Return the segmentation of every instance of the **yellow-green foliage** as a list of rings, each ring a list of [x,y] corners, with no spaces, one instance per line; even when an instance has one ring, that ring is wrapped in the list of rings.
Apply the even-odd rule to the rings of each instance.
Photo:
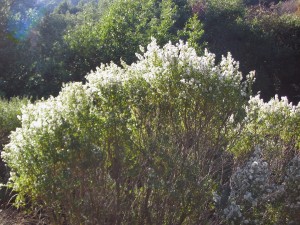
[[[16,98],[12,98],[9,100],[4,99],[0,98],[0,138],[3,138],[8,135],[10,131],[12,131],[16,129],[16,127],[20,126],[21,124],[20,120],[16,117],[21,114],[21,107],[27,103],[29,99],[23,98],[24,99]]]

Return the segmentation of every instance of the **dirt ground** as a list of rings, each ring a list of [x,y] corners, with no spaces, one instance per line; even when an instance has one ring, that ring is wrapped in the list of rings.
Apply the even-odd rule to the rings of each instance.
[[[32,219],[22,213],[21,213],[14,209],[0,209],[0,225],[35,225],[39,224],[37,220]]]
[[[25,218],[22,217],[17,211],[10,209],[0,209],[0,225],[21,225],[26,224]]]

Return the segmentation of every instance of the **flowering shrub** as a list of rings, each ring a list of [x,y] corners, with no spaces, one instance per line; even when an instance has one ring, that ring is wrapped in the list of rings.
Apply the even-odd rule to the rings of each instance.
[[[228,150],[232,151],[235,155],[237,164],[245,164],[241,167],[237,167],[231,176],[230,183],[229,192],[227,196],[215,194],[216,205],[220,213],[226,221],[236,224],[295,224],[299,221],[300,203],[300,189],[299,182],[300,172],[299,167],[300,119],[299,115],[300,109],[300,104],[295,106],[288,102],[287,98],[281,98],[281,101],[277,96],[266,103],[258,96],[250,98],[248,105],[245,108],[246,116],[236,127],[233,132],[236,139],[228,146]],[[253,149],[256,149],[253,154]]]
[[[300,104],[295,106],[288,102],[287,98],[284,97],[280,99],[276,96],[268,102],[264,103],[262,99],[258,95],[254,97],[251,97],[248,104],[245,109],[247,114],[243,121],[239,124],[242,129],[238,128],[239,136],[231,150],[237,156],[248,152],[255,148],[255,146],[260,146],[264,149],[267,149],[265,157],[269,160],[282,160],[287,157],[289,158],[293,157],[295,149],[299,149],[300,145],[300,131],[299,127],[300,121]]]
[[[259,224],[266,223],[263,218],[266,211],[272,195],[277,191],[278,187],[270,182],[270,172],[268,163],[262,159],[262,155],[261,149],[257,148],[253,155],[246,163],[242,168],[238,167],[237,168],[232,175],[230,181],[230,193],[228,197],[228,201],[226,207],[222,208],[220,206],[221,213],[226,221],[230,221],[234,224]],[[218,207],[220,204],[221,196],[216,195],[215,199]]]
[[[215,56],[207,51],[202,57],[197,56],[195,50],[182,42],[175,45],[170,43],[160,48],[153,39],[145,51],[138,55],[137,63],[120,67],[114,64],[104,65],[88,75],[86,84],[72,83],[65,86],[57,97],[40,101],[23,108],[21,117],[22,127],[13,132],[2,156],[11,168],[11,177],[8,185],[19,193],[15,203],[23,206],[28,199],[33,207],[41,206],[48,212],[49,218],[57,224],[67,223],[74,224],[179,224],[204,223],[213,210],[212,193],[217,184],[228,177],[226,166],[229,156],[224,150],[229,141],[227,133],[243,114],[243,108],[251,81],[251,75],[242,83],[242,75],[238,69],[238,63],[233,60],[230,54],[222,59],[219,65],[215,65]]]
[[[243,167],[238,167],[232,175],[230,181],[230,191],[228,196],[219,195],[215,193],[215,200],[218,211],[226,221],[232,224],[295,224],[299,221],[300,199],[300,182],[299,178],[300,172],[300,161],[299,156],[295,156],[289,163],[283,173],[285,177],[280,181],[273,179],[269,163],[262,159],[264,151],[258,148],[257,148],[253,156],[247,161]],[[222,198],[228,197],[226,203],[222,205]]]
[[[0,98],[0,152],[2,151],[3,147],[3,145],[8,143],[8,136],[10,132],[16,129],[16,127],[21,126],[21,123],[18,117],[21,113],[21,108],[22,106],[27,104],[28,100],[28,99],[24,98],[22,99],[16,98],[12,98],[9,100],[4,99]],[[6,182],[8,178],[8,172],[1,158],[0,159],[0,183]],[[6,201],[4,200],[8,200],[5,188],[0,187],[0,205]]]

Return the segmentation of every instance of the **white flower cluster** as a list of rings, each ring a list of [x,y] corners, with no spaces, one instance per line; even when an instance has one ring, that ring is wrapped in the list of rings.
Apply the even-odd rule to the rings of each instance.
[[[245,108],[246,116],[243,121],[236,126],[236,131],[239,136],[235,146],[231,146],[231,151],[235,153],[247,153],[257,145],[274,152],[278,154],[283,154],[281,152],[289,146],[292,147],[300,148],[300,103],[297,105],[290,104],[285,96],[280,98],[277,95],[268,102],[264,102],[259,95],[250,98],[249,102]]]
[[[5,150],[1,154],[2,158],[8,162],[13,171],[17,169],[19,171],[31,169],[29,165],[33,165],[38,156],[44,157],[40,151],[43,147],[43,145],[48,143],[53,144],[56,142],[55,137],[59,130],[63,129],[64,124],[76,127],[77,131],[81,128],[76,123],[78,119],[76,118],[89,111],[89,106],[91,106],[91,98],[87,89],[82,83],[71,83],[64,86],[58,97],[51,97],[46,100],[43,99],[33,104],[29,104],[21,109],[23,115],[18,118],[21,120],[22,127],[15,130],[10,136],[11,142],[5,146]],[[31,173],[29,172],[21,173],[17,176],[17,173],[12,172],[11,181],[15,182],[14,185],[15,190],[19,190],[18,179],[21,181]],[[66,139],[63,135],[60,139]],[[43,140],[46,136],[49,140]],[[50,143],[52,137],[54,143]],[[48,164],[45,160],[44,165]],[[67,133],[66,130],[63,132]]]
[[[267,206],[278,205],[282,205],[283,209],[287,209],[294,216],[298,214],[300,209],[300,157],[296,156],[291,160],[285,172],[285,177],[283,181],[279,183],[273,179],[269,165],[262,157],[264,153],[260,148],[257,148],[252,156],[242,168],[238,167],[231,177],[230,182],[230,194],[224,208],[220,208],[222,199],[222,197],[215,193],[214,196],[214,200],[219,208],[219,212],[224,219],[234,224],[264,224],[263,219]],[[292,217],[288,222],[295,222]]]
[[[235,221],[240,222],[242,217],[241,209],[240,205],[237,205],[236,202],[232,201],[231,201],[229,206],[226,208],[225,208],[223,212],[225,216],[225,219],[228,221]]]
[[[243,211],[248,211],[258,206],[258,205],[262,199],[266,199],[266,195],[268,195],[273,192],[275,187],[270,184],[270,172],[268,167],[268,163],[264,161],[261,157],[261,152],[260,148],[257,148],[252,156],[242,168],[238,167],[231,177],[230,182],[230,186],[231,190],[230,195],[228,200],[229,204],[223,211],[224,216],[227,220],[234,221],[241,224],[248,224],[251,220],[251,218],[247,218],[247,216],[243,215]]]
[[[275,114],[280,114],[282,117],[287,118],[299,117],[300,113],[300,103],[296,106],[292,104],[292,102],[289,103],[287,97],[283,97],[279,98],[278,95],[275,95],[275,98],[273,98],[269,101],[265,103],[260,97],[260,95],[256,95],[256,96],[250,98],[249,103],[250,104],[246,107],[246,111],[250,116],[254,113],[258,113],[259,114],[255,116],[257,117],[261,117],[257,119],[264,119],[268,117],[268,115]]]
[[[270,175],[270,172],[268,168],[268,163],[262,160],[260,154],[260,150],[258,147],[254,153],[254,156],[250,158],[250,159],[243,168],[238,167],[235,172],[231,178],[231,189],[233,195],[239,195],[243,192],[243,198],[248,201],[254,206],[258,205],[255,199],[255,194],[248,191],[252,190],[259,192],[261,192],[264,190],[269,190],[268,192],[272,191],[267,188],[270,188],[268,184],[268,180]]]
[[[112,63],[109,65],[103,65],[94,72],[90,73],[86,78],[89,82],[90,87],[97,87],[97,85],[105,85],[109,83],[121,83],[133,78],[141,78],[155,86],[155,80],[162,80],[169,82],[171,78],[173,83],[177,81],[197,88],[201,87],[208,91],[218,91],[220,85],[222,85],[237,88],[245,95],[245,90],[248,84],[253,82],[254,78],[254,73],[252,72],[247,76],[247,80],[241,86],[242,75],[239,71],[239,63],[234,60],[229,52],[227,57],[223,57],[219,65],[215,65],[215,55],[205,50],[204,56],[197,56],[195,49],[188,46],[188,44],[181,41],[174,46],[170,42],[161,48],[157,44],[155,39],[152,39],[152,41],[147,47],[147,52],[141,47],[141,52],[144,54],[136,54],[138,61],[129,66],[123,63],[123,69]],[[217,81],[217,85],[213,84]],[[211,82],[206,81],[211,80]]]
[[[87,74],[86,78],[89,82],[89,86],[91,89],[91,91],[96,91],[102,86],[106,86],[115,84],[119,84],[123,82],[129,78],[124,73],[123,69],[117,65],[113,63],[112,63],[108,65],[101,64],[101,66],[96,68],[96,71],[92,72],[88,75]]]

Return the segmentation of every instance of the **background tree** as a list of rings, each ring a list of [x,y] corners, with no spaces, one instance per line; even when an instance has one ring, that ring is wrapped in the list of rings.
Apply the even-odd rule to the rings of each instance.
[[[299,95],[300,86],[298,66],[300,60],[299,43],[299,24],[300,18],[296,15],[299,2],[295,1],[285,1],[277,5],[264,3],[259,5],[253,3],[248,7],[249,1],[231,0],[224,0],[220,1],[210,0],[205,1],[195,1],[192,7],[194,12],[198,13],[200,19],[204,25],[204,39],[208,44],[208,48],[220,57],[230,51],[236,59],[242,62],[241,71],[246,72],[252,70],[256,70],[257,80],[254,88],[255,92],[261,91],[262,97],[269,99],[276,93],[282,96],[289,96],[290,100],[296,103],[300,100]]]
[[[156,1],[157,0],[143,1],[129,0],[131,1],[115,1],[98,20],[80,25],[68,33],[66,39],[69,44],[71,49],[78,55],[82,55],[82,58],[86,59],[90,67],[93,68],[101,62],[106,63],[112,61],[119,62],[120,58],[129,63],[135,61],[135,53],[138,49],[140,45],[144,45],[150,41],[151,36],[155,36],[160,44],[165,43],[169,41],[176,40],[176,35],[178,30],[183,28],[189,16],[186,9],[188,4],[182,5],[184,1],[179,1],[180,5],[185,11],[183,12],[179,11],[179,5],[170,0]]]

